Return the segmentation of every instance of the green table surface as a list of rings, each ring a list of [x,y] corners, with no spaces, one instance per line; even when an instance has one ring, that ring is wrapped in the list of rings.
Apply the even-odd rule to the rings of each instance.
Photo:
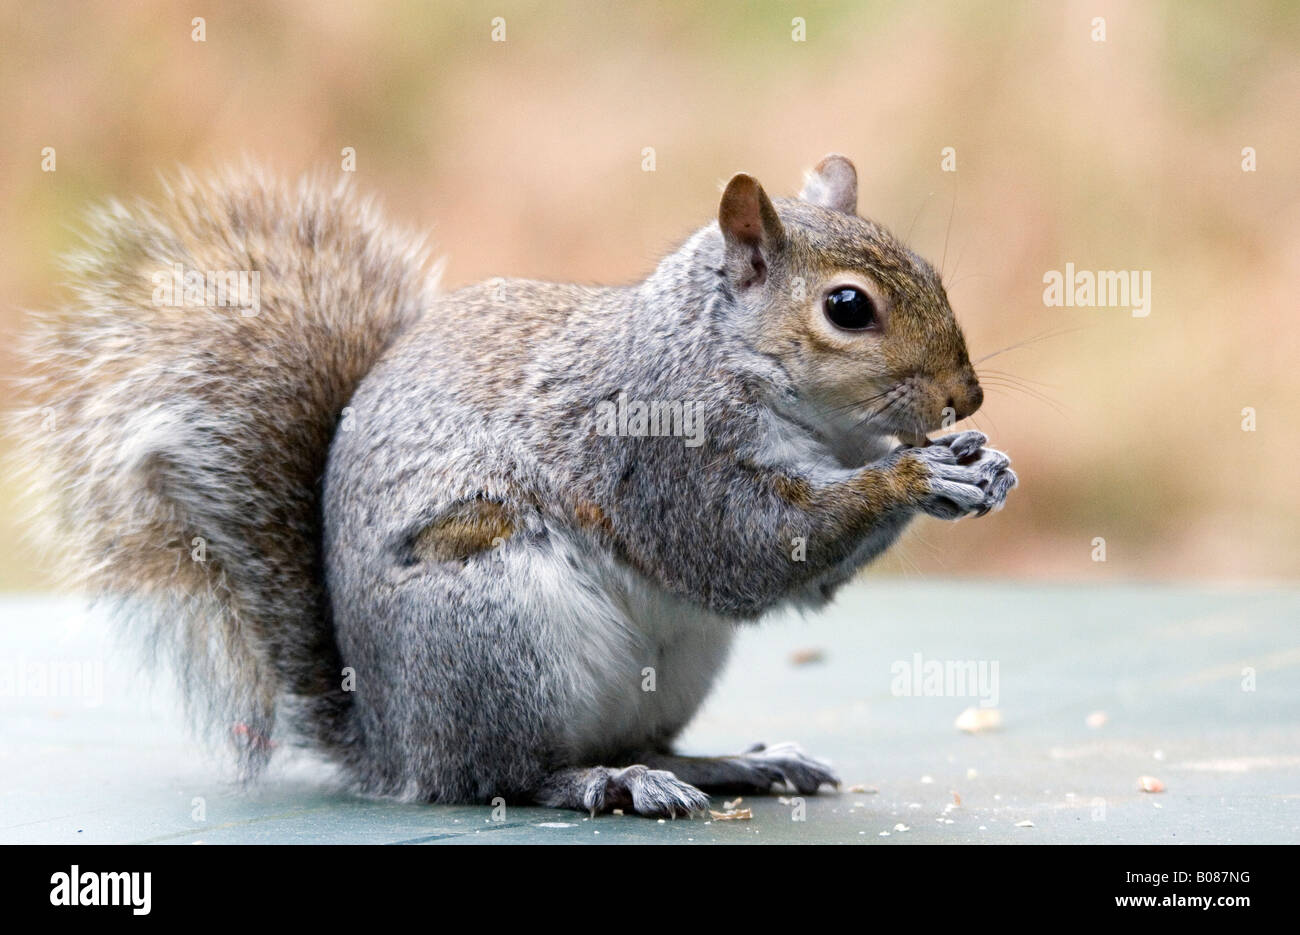
[[[881,846],[922,843],[1300,843],[1300,590],[1150,586],[1051,586],[1010,582],[871,578],[846,589],[830,609],[808,617],[780,616],[743,630],[721,681],[679,744],[685,753],[735,753],[753,742],[793,741],[836,764],[846,788],[799,800],[787,794],[745,797],[752,820],[667,820],[513,807],[497,817],[487,806],[432,806],[365,799],[339,791],[327,767],[301,755],[282,755],[258,786],[240,788],[223,758],[190,737],[168,679],[149,679],[129,648],[118,645],[100,618],[67,599],[9,597],[0,602],[0,842],[83,843],[860,843]],[[982,662],[988,682],[981,687],[932,681],[922,696],[903,694],[899,670],[916,664]],[[954,727],[962,711],[992,697],[994,663],[1001,729],[969,735]],[[43,693],[31,673],[68,672],[73,664],[92,675],[79,692]],[[1161,780],[1161,793],[1139,791],[1141,775]],[[811,649],[822,659],[796,664],[794,655]]]

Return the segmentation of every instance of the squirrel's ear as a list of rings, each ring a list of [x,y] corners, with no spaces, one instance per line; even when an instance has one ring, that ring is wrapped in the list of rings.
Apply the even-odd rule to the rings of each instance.
[[[801,200],[846,214],[855,215],[857,210],[857,177],[855,167],[847,157],[832,153],[823,158],[814,169],[806,173],[804,186],[800,194]]]
[[[758,181],[743,172],[732,177],[725,189],[719,206],[718,220],[725,242],[725,269],[732,282],[742,289],[765,282],[772,257],[785,247],[786,236],[775,208]]]

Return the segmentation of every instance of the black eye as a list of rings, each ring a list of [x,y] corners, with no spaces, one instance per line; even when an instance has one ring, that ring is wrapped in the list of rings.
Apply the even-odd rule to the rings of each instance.
[[[860,289],[853,287],[841,287],[827,294],[824,305],[827,318],[833,325],[846,330],[865,330],[876,323],[875,309],[872,301],[868,295]]]

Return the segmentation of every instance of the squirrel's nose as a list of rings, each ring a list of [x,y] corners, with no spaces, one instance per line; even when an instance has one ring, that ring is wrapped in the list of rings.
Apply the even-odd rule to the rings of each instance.
[[[948,397],[946,405],[954,411],[957,421],[964,419],[976,412],[983,403],[983,391],[977,380],[971,378],[966,384]]]

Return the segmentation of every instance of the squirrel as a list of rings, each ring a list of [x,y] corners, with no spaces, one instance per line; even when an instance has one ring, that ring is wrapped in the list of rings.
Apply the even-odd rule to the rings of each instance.
[[[191,717],[228,738],[244,777],[257,776],[281,738],[324,754],[357,793],[429,802],[510,802],[669,817],[706,809],[709,793],[815,791],[840,782],[828,764],[787,743],[714,758],[677,755],[672,743],[708,694],[738,627],[780,607],[819,608],[922,513],[950,520],[1000,509],[1018,478],[977,430],[926,437],[979,409],[983,394],[938,272],[880,225],[857,214],[857,174],[849,159],[832,153],[809,172],[799,197],[771,199],[754,176],[737,173],[724,187],[716,215],[636,285],[605,287],[504,279],[439,292],[439,266],[419,234],[395,227],[348,183],[277,181],[253,165],[168,178],[162,202],[112,202],[92,215],[85,245],[71,259],[73,302],[32,326],[24,384],[40,429],[31,458],[52,501],[46,512],[81,589],[112,604],[117,618],[174,666]]]

